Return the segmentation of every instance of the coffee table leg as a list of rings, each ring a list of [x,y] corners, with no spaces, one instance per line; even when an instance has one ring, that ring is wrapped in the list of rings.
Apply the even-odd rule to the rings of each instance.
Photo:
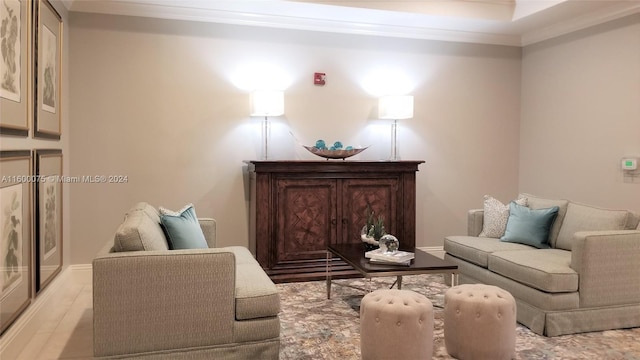
[[[402,276],[397,276],[397,289],[400,290],[402,289]]]
[[[327,299],[331,299],[331,254],[328,250],[327,252],[326,259],[326,279],[327,295]]]
[[[456,273],[452,273],[451,276],[451,281],[452,287],[458,285],[458,274]]]

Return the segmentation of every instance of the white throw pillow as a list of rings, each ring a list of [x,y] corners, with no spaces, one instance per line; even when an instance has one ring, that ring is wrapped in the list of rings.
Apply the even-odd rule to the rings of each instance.
[[[509,211],[509,204],[504,204],[498,200],[488,195],[484,195],[484,207],[483,228],[478,237],[495,238],[499,238],[503,236],[505,232],[510,212]],[[527,206],[528,202],[526,197],[520,197],[515,201],[518,205]]]

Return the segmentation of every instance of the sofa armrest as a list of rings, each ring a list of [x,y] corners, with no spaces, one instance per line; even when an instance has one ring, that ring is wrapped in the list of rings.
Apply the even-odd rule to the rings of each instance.
[[[216,221],[211,218],[199,218],[198,220],[206,241],[210,248],[216,248]]]
[[[189,348],[227,343],[233,341],[235,288],[235,257],[233,253],[219,249],[197,249],[199,250],[142,251],[109,254],[93,259],[93,309],[94,331],[94,356],[104,356]]]
[[[468,211],[468,227],[467,236],[477,237],[482,231],[483,225],[484,209],[473,209]]]
[[[640,231],[634,230],[619,230],[615,231],[603,231],[575,232],[574,237],[571,258],[571,267],[579,274],[580,307],[591,307],[616,305],[636,303],[640,303],[640,265]]]

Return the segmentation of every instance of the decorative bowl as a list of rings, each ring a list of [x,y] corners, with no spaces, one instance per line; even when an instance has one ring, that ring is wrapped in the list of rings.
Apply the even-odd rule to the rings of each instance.
[[[320,149],[314,146],[307,146],[303,145],[303,147],[313,154],[328,159],[345,159],[352,156],[358,154],[369,147],[359,148],[355,148],[347,150],[338,150]]]

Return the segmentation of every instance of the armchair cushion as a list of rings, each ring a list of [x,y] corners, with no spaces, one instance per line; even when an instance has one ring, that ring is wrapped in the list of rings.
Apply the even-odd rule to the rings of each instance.
[[[243,320],[277,316],[280,310],[280,298],[276,287],[254,258],[247,248],[238,246],[225,247],[225,249],[233,253],[236,259],[236,297],[235,301],[236,309],[236,320]]]
[[[142,251],[167,250],[168,248],[165,238],[159,223],[153,220],[153,214],[157,219],[157,211],[151,205],[144,203],[139,203],[127,212],[123,223],[118,227],[114,239],[114,251],[118,252],[133,251]]]
[[[209,248],[201,228],[196,215],[195,210],[192,204],[189,204],[178,212],[171,211],[164,208],[160,208],[160,221],[168,242],[169,248],[174,250],[181,249],[201,249]]]

